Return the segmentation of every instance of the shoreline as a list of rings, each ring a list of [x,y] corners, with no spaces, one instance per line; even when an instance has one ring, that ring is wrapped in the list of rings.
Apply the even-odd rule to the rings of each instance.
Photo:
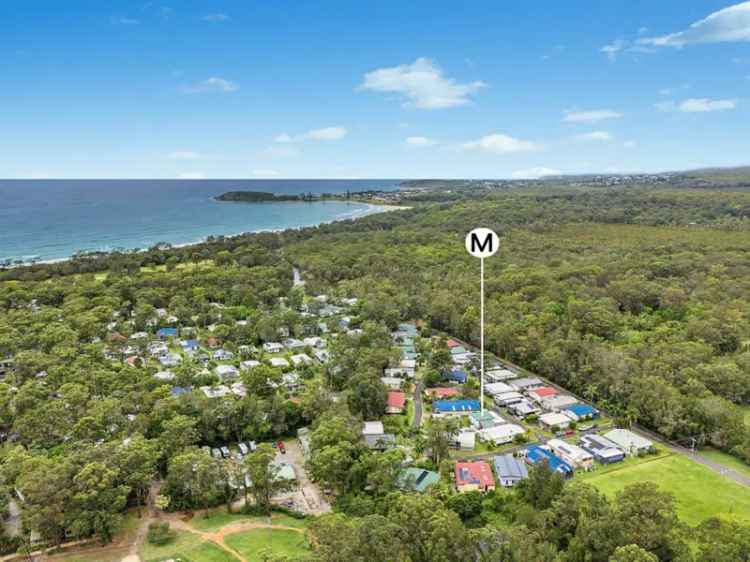
[[[356,201],[350,202],[367,206],[361,211],[354,211],[330,220],[289,227],[266,229],[251,230],[225,234],[217,234],[212,236],[232,239],[247,235],[265,233],[277,233],[289,230],[297,230],[349,220],[355,220],[380,213],[411,209],[411,207],[386,204],[379,204]],[[13,269],[38,265],[47,265],[58,264],[77,258],[73,255],[63,257],[34,261],[26,261],[22,263],[10,265],[4,269]],[[208,237],[203,237],[197,240],[178,243],[169,243],[172,248],[182,248],[199,245],[207,242]],[[127,254],[148,252],[148,248],[137,249],[131,248],[126,248],[121,252]],[[91,250],[87,252],[94,254],[99,253],[110,254],[115,251]],[[234,202],[215,201],[219,203],[236,203]]]

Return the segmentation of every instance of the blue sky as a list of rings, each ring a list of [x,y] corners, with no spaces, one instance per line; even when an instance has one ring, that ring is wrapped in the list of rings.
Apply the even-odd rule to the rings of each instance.
[[[629,172],[750,164],[750,2],[659,0],[496,2],[391,1],[365,2],[338,1],[102,2],[28,0],[0,3],[0,178],[239,178],[530,177],[548,173]]]

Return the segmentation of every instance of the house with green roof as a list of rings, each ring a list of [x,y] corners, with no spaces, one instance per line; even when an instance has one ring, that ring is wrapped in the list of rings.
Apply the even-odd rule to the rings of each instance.
[[[437,472],[431,471],[424,469],[411,467],[403,470],[399,475],[395,484],[402,490],[415,491],[421,493],[425,492],[427,488],[439,482],[440,477]]]

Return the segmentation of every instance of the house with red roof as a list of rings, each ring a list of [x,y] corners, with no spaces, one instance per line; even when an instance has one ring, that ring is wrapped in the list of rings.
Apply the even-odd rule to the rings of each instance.
[[[544,386],[539,388],[532,390],[528,392],[528,396],[537,402],[539,402],[543,399],[552,397],[557,395],[558,393],[556,389],[548,386]]]
[[[450,348],[459,347],[463,345],[459,342],[453,339],[449,339],[448,341],[447,339],[447,345],[450,350]]]
[[[477,461],[473,462],[457,462],[455,466],[455,475],[456,489],[460,492],[476,491],[485,492],[495,489],[495,479],[489,464],[482,461]]]
[[[437,387],[433,388],[428,388],[424,391],[426,395],[433,398],[442,399],[453,397],[459,395],[459,389],[454,387]]]
[[[406,396],[404,392],[398,391],[389,391],[387,397],[386,414],[400,414],[404,412],[405,405],[406,401]]]

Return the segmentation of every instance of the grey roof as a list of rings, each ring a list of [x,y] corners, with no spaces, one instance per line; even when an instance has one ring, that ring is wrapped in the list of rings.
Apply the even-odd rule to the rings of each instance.
[[[528,471],[526,465],[520,460],[509,454],[499,455],[494,457],[494,462],[496,471],[498,478],[505,479],[516,479],[520,480],[528,477]]]
[[[364,435],[364,441],[368,448],[373,449],[383,449],[395,446],[396,442],[395,435],[391,434],[371,434],[367,435]]]

